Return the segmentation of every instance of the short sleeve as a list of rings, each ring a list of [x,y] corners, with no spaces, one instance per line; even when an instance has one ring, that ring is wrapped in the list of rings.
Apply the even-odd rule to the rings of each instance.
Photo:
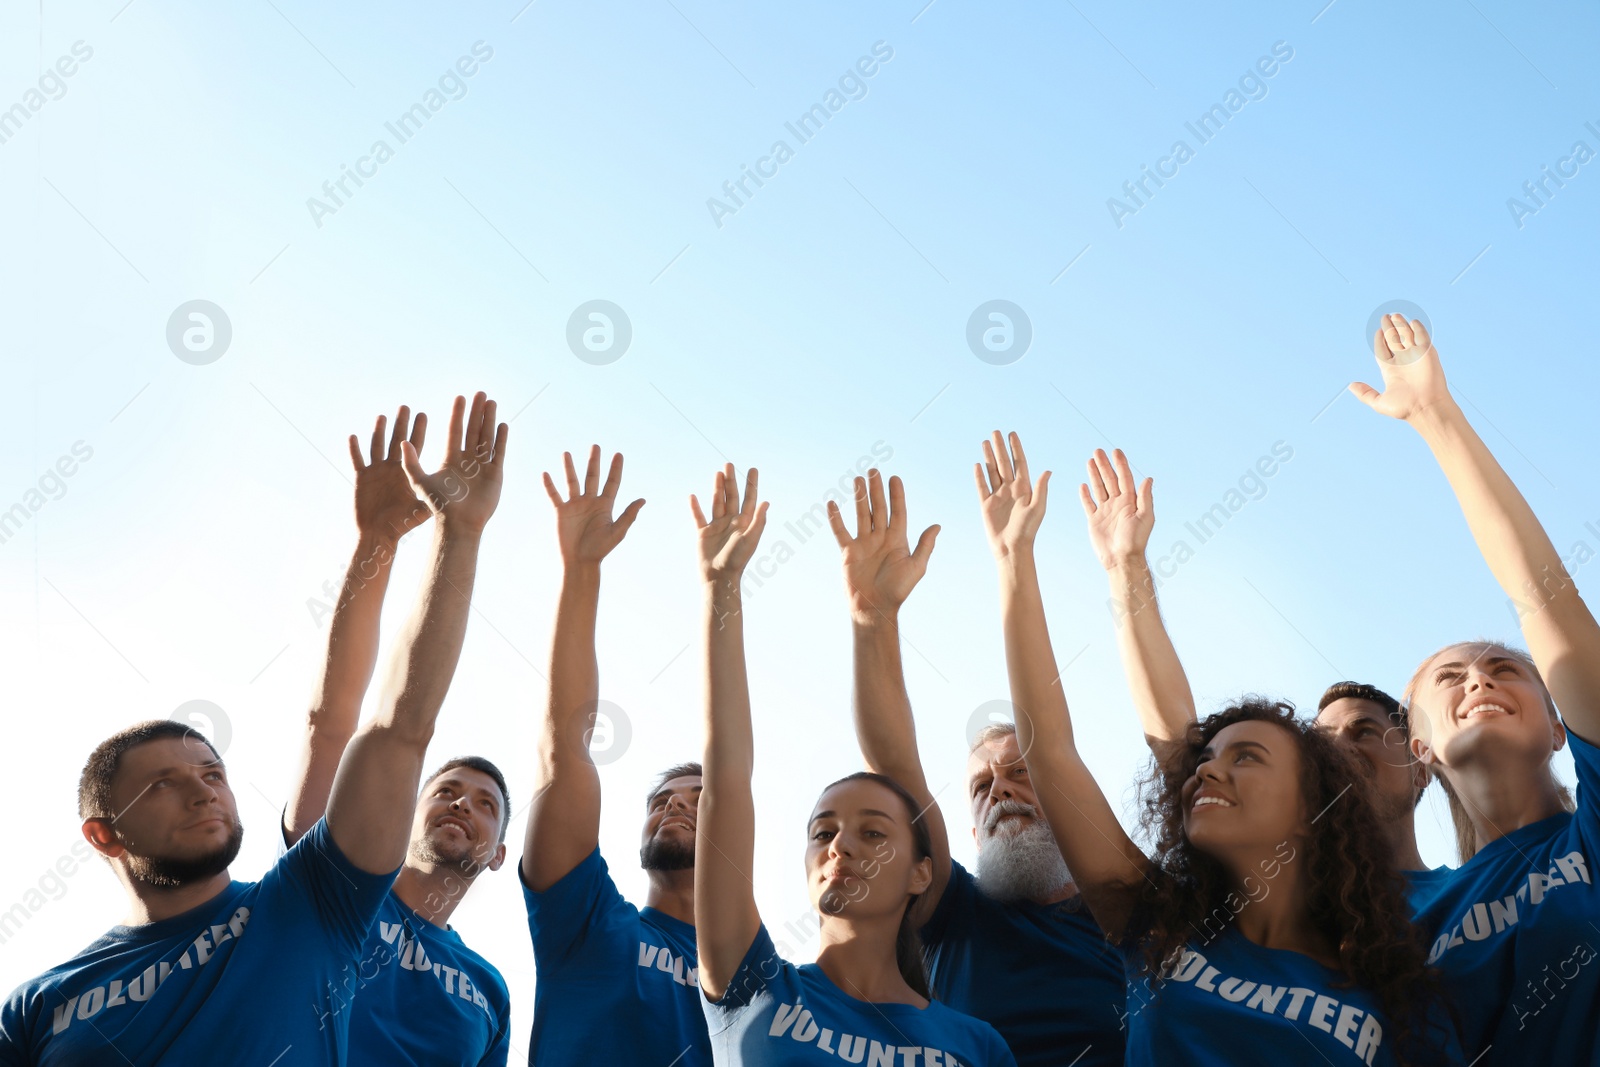
[[[701,999],[711,1034],[720,1033],[761,1002],[785,971],[793,971],[792,965],[779,956],[764,922],[759,928],[739,967],[720,1000],[713,1002],[702,994]]]
[[[975,878],[960,864],[952,860],[950,877],[933,914],[920,930],[919,935],[925,947],[933,948],[950,937],[959,935],[959,928],[973,915],[977,892]]]
[[[323,928],[351,952],[356,954],[365,940],[400,869],[384,874],[372,874],[357,867],[338,849],[325,818],[319,820],[300,840],[281,857],[261,881],[262,890],[305,895]]]
[[[1600,748],[1569,730],[1567,736],[1575,765],[1578,782],[1576,819],[1592,834],[1600,833]]]
[[[28,1067],[30,1060],[24,1009],[27,986],[22,986],[10,995],[0,1009],[0,1067]]]
[[[596,931],[602,928],[607,915],[631,908],[617,888],[597,847],[574,868],[543,892],[537,892],[527,885],[519,862],[517,875],[522,886],[536,961],[543,968],[557,967],[580,954]]]

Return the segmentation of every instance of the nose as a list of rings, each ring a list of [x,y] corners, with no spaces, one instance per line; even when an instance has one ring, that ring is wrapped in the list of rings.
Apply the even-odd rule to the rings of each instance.
[[[1003,768],[993,767],[994,775],[989,791],[991,801],[1014,799],[1015,793],[1010,779],[1004,772]]]

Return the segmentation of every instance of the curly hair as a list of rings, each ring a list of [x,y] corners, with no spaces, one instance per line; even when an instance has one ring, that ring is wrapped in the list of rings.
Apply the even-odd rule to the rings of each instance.
[[[1421,1019],[1425,1005],[1421,997],[1432,985],[1422,936],[1409,921],[1403,881],[1395,871],[1381,823],[1370,798],[1368,776],[1346,746],[1296,716],[1293,704],[1249,696],[1191,726],[1183,746],[1163,764],[1156,764],[1141,784],[1144,820],[1153,837],[1152,874],[1140,893],[1139,906],[1143,974],[1156,981],[1185,948],[1205,926],[1220,934],[1248,904],[1238,881],[1218,860],[1195,847],[1184,830],[1183,786],[1196,772],[1207,744],[1225,727],[1248,720],[1276,724],[1294,738],[1299,758],[1300,789],[1305,811],[1330,815],[1316,817],[1303,855],[1278,853],[1282,863],[1302,863],[1312,925],[1338,949],[1339,968],[1352,983],[1375,994],[1395,1031],[1395,1047],[1403,1047]]]

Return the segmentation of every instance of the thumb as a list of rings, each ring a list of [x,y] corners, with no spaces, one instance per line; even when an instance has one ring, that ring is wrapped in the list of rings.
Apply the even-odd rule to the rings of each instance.
[[[426,488],[424,484],[425,473],[420,463],[416,449],[410,440],[401,442],[402,460],[403,468],[414,489],[420,494],[426,495]]]
[[[921,535],[916,547],[912,554],[912,558],[916,560],[921,567],[926,568],[928,562],[934,548],[937,536],[941,528],[938,524],[928,527]]]
[[[1371,386],[1363,382],[1352,382],[1348,387],[1349,391],[1355,395],[1357,399],[1370,408],[1374,408],[1382,394]]]
[[[645,504],[645,500],[641,498],[635,500],[623,511],[614,524],[613,535],[618,543],[624,537],[633,524]]]
[[[1046,470],[1039,478],[1034,489],[1034,502],[1042,512],[1047,506],[1048,485],[1052,472]]]

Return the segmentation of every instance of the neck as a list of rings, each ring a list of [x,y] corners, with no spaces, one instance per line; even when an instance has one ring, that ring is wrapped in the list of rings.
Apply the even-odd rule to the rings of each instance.
[[[1458,799],[1467,811],[1480,847],[1523,827],[1561,813],[1565,810],[1547,761],[1530,771],[1525,765],[1512,768],[1488,766],[1486,761],[1476,761],[1469,767],[1449,770],[1450,782]]]
[[[130,910],[123,925],[138,926],[160,921],[199,907],[225,891],[232,882],[227,870],[218,874],[173,888],[155,887],[133,881],[123,874],[122,879],[130,900]]]
[[[392,892],[418,917],[440,928],[447,928],[450,918],[475,880],[461,872],[458,868],[422,863],[409,857],[393,883]]]
[[[649,888],[646,905],[692,926],[694,922],[694,868],[672,871],[649,870]]]
[[[927,1002],[909,986],[900,972],[896,959],[896,943],[899,927],[898,917],[884,916],[860,923],[832,915],[823,919],[820,931],[821,943],[816,962],[830,981],[848,995],[862,1001],[878,1003],[903,1003],[921,1007]]]
[[[1253,943],[1268,948],[1298,952],[1331,967],[1338,967],[1338,948],[1315,928],[1310,919],[1309,888],[1302,877],[1304,863],[1290,860],[1276,864],[1276,875],[1269,880],[1262,877],[1260,872],[1271,868],[1254,865],[1247,872],[1250,885],[1265,886],[1265,892],[1253,897],[1247,891],[1242,878],[1233,891],[1248,901],[1238,915],[1236,926],[1240,934]],[[1305,850],[1303,840],[1299,845],[1301,853]]]
[[[1417,845],[1414,814],[1408,811],[1392,820],[1389,826],[1391,856],[1395,869],[1399,871],[1417,871],[1427,869]]]

